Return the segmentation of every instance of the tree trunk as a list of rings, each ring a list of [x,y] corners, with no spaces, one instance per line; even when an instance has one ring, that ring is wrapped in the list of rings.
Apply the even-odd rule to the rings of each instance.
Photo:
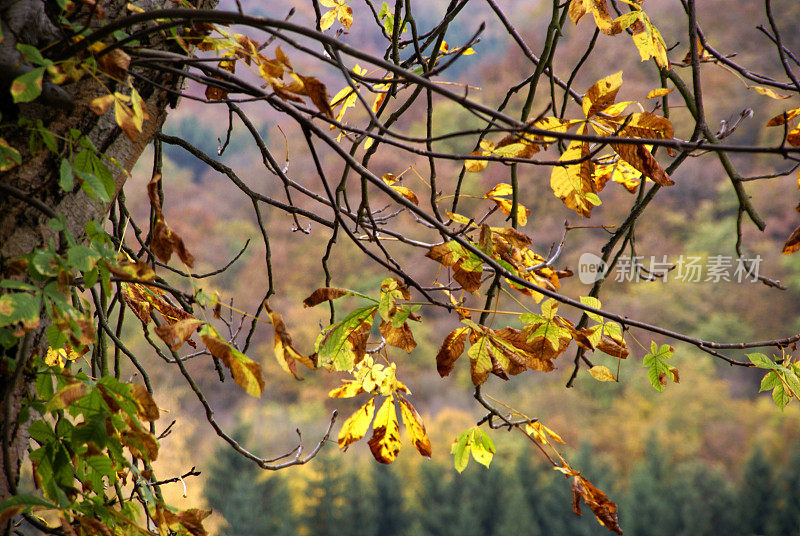
[[[115,123],[112,111],[98,118],[87,106],[92,99],[106,93],[92,77],[58,87],[45,82],[41,97],[32,103],[15,106],[9,101],[10,80],[31,68],[16,49],[16,43],[25,43],[41,48],[62,38],[50,15],[43,0],[0,0],[0,20],[4,39],[0,44],[0,105],[5,123],[14,123],[15,116],[41,121],[56,136],[68,136],[71,128],[78,129],[90,139],[101,153],[116,160],[126,170],[130,170],[165,119],[171,94],[164,89],[139,83],[133,78],[135,86],[145,102],[150,119],[144,122],[143,132],[135,142],[130,141]],[[62,156],[46,150],[31,155],[28,148],[29,130],[15,126],[0,132],[6,142],[22,154],[22,164],[0,175],[0,280],[9,276],[7,261],[12,257],[29,253],[56,236],[46,225],[50,218],[45,207],[54,213],[65,217],[69,231],[76,237],[82,237],[86,223],[104,217],[110,206],[93,201],[78,185],[70,192],[63,192],[59,186],[58,166]],[[27,425],[18,423],[23,401],[30,389],[32,378],[25,365],[46,347],[43,323],[19,342],[17,347],[7,351],[0,362],[0,436],[3,448],[0,458],[0,503],[15,493],[20,467],[28,445]],[[125,16],[127,0],[98,0],[106,16],[99,24],[106,24]],[[149,72],[146,76],[164,88],[180,89],[180,77]],[[150,0],[136,4],[149,11],[173,5],[169,0]],[[175,46],[157,35],[152,42],[142,44],[150,48],[166,50]],[[117,193],[124,184],[128,174],[112,168]],[[202,0],[202,8],[214,7],[216,0]],[[84,21],[89,12],[85,10],[76,20]]]

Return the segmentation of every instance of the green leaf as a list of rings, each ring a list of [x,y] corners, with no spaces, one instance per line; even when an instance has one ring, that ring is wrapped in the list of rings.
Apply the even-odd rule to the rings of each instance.
[[[32,325],[38,321],[40,305],[41,301],[39,296],[27,293],[21,292],[7,294],[0,296],[0,327],[1,327],[21,322]]]
[[[454,465],[456,470],[460,473],[465,469],[469,461],[469,454],[470,450],[468,447],[469,440],[472,433],[472,428],[459,434],[457,441],[452,447],[451,452],[454,456]]]
[[[20,43],[16,45],[17,50],[22,53],[25,58],[32,63],[40,66],[44,66],[52,62],[43,58],[40,51],[35,47],[31,45]]]
[[[757,367],[767,369],[774,369],[777,365],[768,357],[762,353],[754,353],[750,354],[747,354],[747,356],[753,364]]]
[[[72,166],[67,159],[62,159],[60,164],[59,171],[59,185],[64,191],[68,192],[72,191],[74,184],[74,176]]]
[[[320,364],[332,364],[335,370],[348,370],[353,367],[355,356],[348,344],[348,337],[352,334],[376,312],[378,306],[369,306],[354,310],[340,322],[328,328],[329,335],[317,348]]]
[[[785,393],[783,385],[779,383],[773,390],[772,395],[774,402],[779,408],[784,409],[789,402],[789,396]]]
[[[774,371],[770,371],[763,377],[761,383],[759,392],[767,391],[772,389],[781,383],[778,374]]]
[[[67,261],[70,266],[82,272],[86,272],[92,269],[95,265],[100,256],[94,249],[81,245],[77,245],[70,248],[67,253]]]
[[[30,71],[15,78],[11,86],[11,93],[13,98],[13,102],[18,103],[23,102],[29,102],[34,100],[41,94],[43,77],[45,71],[44,67],[39,67]]]
[[[111,459],[104,455],[94,455],[86,458],[86,464],[96,471],[104,475],[110,476],[115,474],[115,465]]]

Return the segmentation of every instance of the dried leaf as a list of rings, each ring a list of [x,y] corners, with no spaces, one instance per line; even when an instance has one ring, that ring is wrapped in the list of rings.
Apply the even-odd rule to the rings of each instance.
[[[160,325],[155,328],[156,333],[172,350],[176,350],[180,348],[205,322],[199,320],[193,317],[185,319],[169,324]]]
[[[138,415],[145,420],[151,422],[156,420],[160,417],[160,412],[158,407],[145,385],[139,384],[131,384],[131,395],[137,403]]]
[[[425,427],[416,409],[405,398],[399,397],[402,417],[407,432],[412,443],[421,455],[430,458],[432,452],[430,440],[427,435]]]
[[[304,307],[306,308],[315,306],[326,301],[338,299],[338,298],[352,294],[352,292],[346,289],[330,287],[323,287],[317,289],[303,301]]]

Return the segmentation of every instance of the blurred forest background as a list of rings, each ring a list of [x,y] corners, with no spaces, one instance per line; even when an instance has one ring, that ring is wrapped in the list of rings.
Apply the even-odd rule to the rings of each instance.
[[[166,437],[157,469],[161,475],[182,474],[195,465],[202,475],[186,479],[187,499],[179,483],[166,487],[167,502],[178,506],[213,506],[215,532],[230,535],[394,535],[605,534],[590,512],[581,519],[571,513],[569,485],[530,444],[494,431],[497,452],[490,471],[473,462],[461,476],[453,470],[450,442],[484,415],[474,400],[466,366],[457,366],[454,376],[439,379],[433,362],[439,343],[459,322],[455,314],[423,310],[425,322],[414,329],[419,346],[408,358],[399,358],[398,375],[410,388],[433,441],[433,459],[421,459],[407,446],[392,467],[378,466],[362,443],[341,454],[332,440],[312,464],[268,474],[232,453],[210,430],[197,401],[172,368],[153,354],[131,322],[127,344],[139,350],[176,432]],[[781,412],[767,394],[757,394],[761,373],[748,369],[736,370],[690,347],[674,345],[681,381],[658,394],[650,385],[641,364],[642,346],[629,342],[632,354],[621,366],[619,384],[598,383],[583,371],[572,389],[563,388],[571,371],[571,357],[562,357],[551,374],[524,374],[504,384],[493,377],[484,390],[550,426],[566,440],[568,460],[620,504],[620,522],[626,534],[800,535],[800,408],[794,403]],[[800,257],[781,257],[781,245],[798,223],[795,173],[782,178],[750,182],[747,189],[767,223],[766,233],[744,226],[747,253],[762,256],[760,272],[787,285],[783,291],[757,283],[608,282],[600,297],[605,308],[709,340],[731,341],[774,338],[800,331]],[[272,328],[265,323],[249,355],[263,364],[267,383],[263,399],[252,400],[219,380],[209,359],[191,364],[220,421],[261,454],[282,453],[296,445],[298,427],[308,445],[319,440],[335,407],[345,416],[357,405],[325,397],[341,378],[319,372],[298,383],[280,370],[272,354]],[[673,176],[677,186],[662,190],[639,222],[636,254],[676,259],[681,255],[734,256],[736,207],[733,192],[716,159],[696,157]],[[258,231],[250,202],[219,175],[178,148],[165,146],[165,214],[198,260],[197,273],[224,266]],[[282,312],[299,351],[310,352],[327,310],[303,310],[301,300],[325,281],[320,262],[328,236],[312,226],[309,234],[294,231],[290,215],[265,212],[278,291],[270,305]],[[470,95],[484,104],[497,107],[506,89],[533,71],[484,3],[476,2],[452,24],[447,41],[457,47],[485,20],[488,26],[473,54],[458,61],[442,79],[478,87]],[[543,255],[560,239],[565,218],[573,224],[614,226],[623,220],[634,198],[618,185],[609,186],[590,220],[581,221],[549,192],[549,168],[521,167],[522,203],[532,210],[525,230]],[[712,46],[765,74],[781,72],[779,60],[756,26],[767,23],[760,2],[698,1],[699,22]],[[747,89],[733,74],[707,63],[701,68],[710,125],[736,117],[748,107],[754,111],[726,141],[738,144],[773,144],[782,134],[763,127],[769,118],[800,103],[774,100]],[[659,83],[654,66],[641,62],[629,40],[602,37],[573,85],[580,93],[600,78],[623,68],[625,80],[618,100],[640,100]],[[251,245],[229,271],[197,283],[240,309],[254,311],[266,285],[263,245]],[[227,132],[227,108],[184,100],[170,115],[164,132],[184,138],[213,156]],[[317,180],[292,124],[264,106],[252,106],[247,112],[276,154],[289,154],[288,175],[302,183]],[[260,190],[280,196],[282,185],[264,170],[257,149],[238,124],[220,160]],[[332,256],[333,285],[373,294],[386,276],[341,239]],[[510,0],[504,8],[534,50],[540,50],[552,6],[549,1]],[[678,0],[652,0],[644,6],[678,62],[688,49]],[[558,75],[566,79],[590,40],[594,25],[584,21],[576,26],[568,22],[553,64]],[[581,252],[598,252],[606,237],[602,228],[571,231],[557,267],[576,269]],[[295,6],[294,21],[313,21],[313,9],[307,1],[253,0],[241,2],[247,14],[283,16]],[[384,46],[363,3],[353,0],[355,23],[342,40],[378,51]],[[151,160],[145,153],[126,188],[128,205],[146,219]],[[800,1],[773,1],[788,48],[800,52]],[[447,103],[434,101],[434,128],[440,132],[467,128],[474,120]],[[409,166],[426,166],[386,147],[372,159],[374,171],[400,174]],[[506,178],[508,168],[495,164],[481,174],[468,175],[467,194],[480,194]],[[764,174],[791,167],[779,158],[765,156],[737,161],[743,174]],[[306,61],[305,71],[324,80],[333,95],[343,82],[284,45],[296,66]],[[444,8],[443,0],[416,2],[418,26],[432,25]],[[415,258],[399,258],[417,274],[435,273],[435,263]],[[575,277],[563,280],[562,293],[584,296],[590,288]],[[677,137],[688,139],[685,109],[671,108]],[[473,138],[434,144],[440,150],[469,152]],[[424,113],[406,114],[406,131],[424,133]],[[456,162],[440,169],[440,182],[456,177],[461,166]],[[425,187],[409,173],[403,184],[419,192]],[[347,121],[364,120],[364,114],[350,110]],[[632,332],[647,347],[648,335]],[[581,113],[571,104],[566,115]],[[326,165],[339,165],[331,154]],[[579,314],[563,310],[574,321]]]

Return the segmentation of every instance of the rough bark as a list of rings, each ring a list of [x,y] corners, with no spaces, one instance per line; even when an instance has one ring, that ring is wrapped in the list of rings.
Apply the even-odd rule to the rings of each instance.
[[[0,45],[0,98],[4,121],[8,124],[11,115],[42,121],[57,136],[67,135],[72,127],[86,134],[100,151],[120,163],[125,170],[130,170],[165,119],[171,95],[165,90],[142,84],[134,84],[145,101],[150,120],[144,123],[144,133],[132,143],[114,122],[112,112],[98,118],[86,105],[91,99],[103,94],[103,90],[91,77],[59,87],[45,84],[43,94],[37,101],[17,107],[10,103],[8,89],[12,78],[30,69],[15,48],[17,42],[42,47],[63,37],[51,18],[44,0],[0,0],[0,17],[4,39]],[[94,201],[77,186],[70,192],[63,192],[58,185],[58,166],[61,156],[47,151],[32,155],[28,151],[28,132],[22,128],[3,129],[3,138],[22,154],[22,165],[0,175],[0,279],[7,277],[6,261],[15,256],[25,254],[46,243],[54,234],[46,225],[50,217],[32,203],[11,194],[22,192],[30,199],[38,201],[57,214],[65,216],[69,230],[77,237],[82,236],[86,223],[102,217],[110,207]],[[7,353],[0,360],[0,435],[3,442],[3,454],[0,458],[0,502],[13,495],[19,476],[19,469],[28,445],[26,426],[18,423],[20,410],[32,379],[25,367],[46,341],[43,324]],[[107,17],[93,25],[108,23],[126,15],[126,0],[98,0]],[[173,75],[158,75],[148,71],[147,77],[166,88],[177,89],[182,81]],[[151,0],[136,3],[148,11],[171,6],[170,0]],[[113,169],[117,193],[126,180],[126,173]],[[145,43],[149,48],[168,49],[175,45],[162,41]],[[201,8],[213,7],[215,0],[203,0]]]

